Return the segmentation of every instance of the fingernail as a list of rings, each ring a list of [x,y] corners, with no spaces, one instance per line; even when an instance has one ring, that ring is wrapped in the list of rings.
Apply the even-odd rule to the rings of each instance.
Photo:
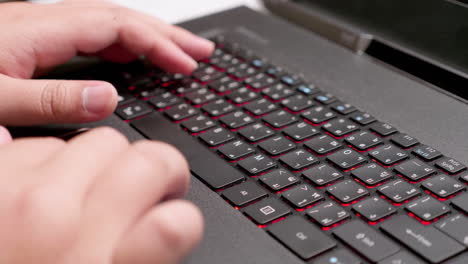
[[[95,114],[99,114],[107,111],[110,103],[112,101],[115,91],[114,87],[109,84],[103,83],[98,83],[97,85],[93,86],[86,87],[83,91],[82,96],[83,107],[87,112]]]

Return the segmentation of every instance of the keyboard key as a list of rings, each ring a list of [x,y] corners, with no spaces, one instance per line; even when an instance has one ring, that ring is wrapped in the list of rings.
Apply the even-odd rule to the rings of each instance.
[[[350,217],[350,214],[342,207],[334,202],[327,201],[311,208],[306,211],[307,216],[308,216],[318,223],[323,227],[329,227]]]
[[[197,90],[203,87],[202,86],[200,83],[190,79],[184,79],[168,87],[167,89],[174,91],[178,94],[185,94],[196,91]]]
[[[377,262],[386,258],[398,252],[401,249],[398,245],[375,230],[362,222],[357,220],[341,225],[333,230],[333,234],[350,247],[364,256],[372,262]]]
[[[289,86],[294,86],[301,82],[301,77],[297,75],[285,74],[280,78],[281,82]]]
[[[265,190],[255,183],[250,181],[247,181],[229,188],[223,191],[222,196],[229,201],[235,206],[241,207],[267,196],[267,192]]]
[[[217,127],[200,134],[199,138],[204,142],[210,146],[212,147],[217,146],[224,143],[229,141],[235,138],[234,134],[228,130],[222,127]]]
[[[255,152],[255,148],[253,147],[249,144],[241,140],[238,140],[231,142],[222,146],[217,150],[228,159],[231,160],[236,160],[240,158],[244,157]]]
[[[290,96],[294,94],[294,90],[284,85],[285,84],[278,83],[263,89],[262,92],[263,95],[267,96],[273,100],[275,100],[274,101],[283,99]]]
[[[267,99],[263,98],[255,101],[253,101],[248,104],[244,106],[244,109],[257,116],[260,116],[274,111],[278,109],[278,106]]]
[[[238,104],[243,104],[247,102],[251,101],[259,97],[259,94],[251,90],[246,87],[242,87],[226,95],[226,98],[232,101],[233,103]]]
[[[191,133],[198,133],[202,131],[204,131],[217,125],[216,124],[216,123],[205,115],[199,115],[186,120],[181,122],[181,125]]]
[[[345,149],[339,150],[331,154],[327,157],[327,161],[328,160],[343,170],[347,170],[357,166],[367,161],[366,160],[362,155],[352,149],[346,148]]]
[[[407,153],[401,149],[393,145],[387,144],[369,152],[371,153],[368,154],[374,159],[386,166],[390,166],[409,157]]]
[[[327,192],[339,201],[345,204],[350,203],[358,199],[368,195],[369,193],[364,187],[355,182],[351,180],[344,180],[333,185],[327,188]]]
[[[261,142],[258,144],[259,148],[266,152],[268,154],[274,156],[282,154],[295,148],[296,146],[293,142],[283,136],[276,136],[274,137]]]
[[[456,215],[450,216],[440,221],[434,226],[444,233],[468,247],[468,218],[460,213]]]
[[[192,106],[186,103],[181,103],[183,104],[176,105],[165,111],[165,114],[170,118],[175,121],[179,121],[188,118],[197,114],[198,110]]]
[[[299,256],[303,259],[309,259],[330,249],[336,246],[336,242],[326,235],[320,230],[304,219],[298,216],[292,216],[269,227],[268,232]]]
[[[254,118],[242,111],[236,111],[234,112],[226,115],[219,118],[219,121],[231,129],[237,129],[244,126],[248,125],[254,122]]]
[[[380,193],[390,200],[395,203],[402,203],[414,197],[418,196],[421,192],[414,185],[410,184],[405,181],[401,179],[396,180],[388,183],[378,188],[378,192]]]
[[[185,98],[188,100],[193,104],[195,105],[199,105],[204,104],[217,98],[216,94],[212,93],[208,88],[202,88],[187,94],[186,93]]]
[[[305,122],[299,122],[288,127],[283,130],[283,133],[291,138],[296,141],[301,141],[316,135],[320,132],[316,129],[316,128],[309,124]]]
[[[343,115],[346,115],[356,111],[358,110],[353,106],[350,104],[345,103],[341,102],[336,102],[338,103],[334,103],[331,107],[333,110]]]
[[[409,148],[418,144],[419,144],[419,141],[416,139],[406,134],[402,133],[395,134],[397,135],[392,136],[391,141],[397,145],[403,148]]]
[[[269,65],[265,70],[265,72],[269,75],[273,77],[278,77],[284,73],[284,70],[280,67],[272,65]]]
[[[243,137],[250,142],[256,142],[271,136],[275,134],[273,130],[265,125],[258,123],[246,127],[239,130],[238,133]]]
[[[466,214],[468,214],[468,193],[463,193],[452,199],[451,203],[457,208],[461,210]]]
[[[213,117],[217,117],[231,112],[235,110],[235,106],[223,99],[218,99],[214,101],[202,106],[201,109]]]
[[[257,69],[256,68],[251,66],[247,63],[241,63],[227,68],[225,72],[237,79],[243,79],[256,73],[257,73]]]
[[[208,87],[212,89],[216,92],[221,94],[226,92],[235,90],[244,86],[240,83],[234,80],[228,76],[225,76],[209,84]]]
[[[458,161],[451,158],[445,157],[443,158],[438,160],[435,164],[436,166],[440,168],[444,171],[450,174],[455,174],[461,171],[466,169],[466,166],[461,163]]]
[[[312,262],[315,264],[360,264],[362,263],[360,259],[348,250],[342,248],[342,249],[335,250],[329,253],[327,253]],[[394,264],[396,263],[392,263],[390,264]],[[400,264],[404,264],[406,263],[402,263]]]
[[[323,125],[322,128],[326,131],[330,133],[334,136],[336,137],[340,137],[355,131],[359,129],[358,125],[347,120],[343,118],[339,118],[331,121]]]
[[[424,264],[425,262],[418,258],[414,255],[413,254],[406,251],[401,251],[377,263],[380,264]]]
[[[332,167],[326,164],[322,164],[315,166],[303,172],[302,175],[304,177],[318,186],[323,186],[331,183],[339,179],[343,178],[343,176],[339,171]]]
[[[323,155],[328,153],[341,147],[341,143],[337,140],[327,135],[323,135],[311,139],[305,142],[305,146],[320,155]]]
[[[372,133],[367,131],[365,131],[361,132],[355,133],[345,138],[346,142],[351,145],[355,148],[361,151],[364,151],[368,149],[376,146],[383,143],[383,140],[378,136]]]
[[[393,214],[397,212],[394,206],[382,199],[378,197],[372,197],[361,201],[353,205],[353,210],[369,221],[374,222]]]
[[[239,166],[250,174],[253,175],[266,171],[272,168],[276,167],[276,165],[275,161],[262,154],[258,154],[256,155],[255,155],[240,161],[238,164]]]
[[[356,169],[351,172],[352,176],[358,179],[365,184],[371,186],[378,184],[389,179],[393,177],[392,173],[388,170],[380,166],[375,163],[370,163]]]
[[[351,120],[358,123],[363,126],[374,122],[377,120],[374,117],[367,113],[357,112],[358,113],[353,113],[350,117]]]
[[[284,169],[277,169],[279,170],[274,170],[270,172],[259,177],[259,181],[263,184],[267,186],[269,188],[274,191],[278,191],[288,187],[295,184],[299,182],[299,179]]]
[[[275,79],[269,76],[264,73],[259,73],[255,75],[247,78],[244,81],[245,84],[255,89],[261,89],[270,85],[274,84],[276,81]]]
[[[282,193],[282,197],[295,207],[298,208],[303,208],[317,202],[325,198],[316,190],[316,189],[307,184],[302,184],[297,186]]]
[[[312,165],[318,162],[318,160],[313,154],[309,152],[304,149],[297,149],[299,150],[292,151],[282,156],[281,155],[280,161],[285,164],[290,168],[293,170],[297,171]]]
[[[269,223],[279,218],[287,215],[291,212],[289,208],[282,202],[274,198],[267,198],[251,205],[247,206],[244,211],[245,214],[253,220],[256,224],[264,225]]]
[[[315,93],[319,92],[319,90],[315,85],[309,84],[299,84],[296,88],[298,91],[306,95],[311,95]]]
[[[425,196],[418,199],[409,203],[409,204],[405,206],[406,210],[412,213],[419,218],[425,221],[431,221],[437,218],[450,212],[450,210],[448,206],[444,204],[429,196]]]
[[[212,81],[219,78],[223,76],[223,73],[218,71],[214,68],[211,66],[204,66],[200,67],[193,72],[192,75],[194,77],[202,82],[207,82]]]
[[[321,106],[319,106],[307,110],[302,113],[301,116],[312,123],[319,124],[323,122],[327,121],[336,117],[336,114],[325,107]]]
[[[336,97],[329,93],[320,93],[314,97],[315,100],[323,104],[327,105],[332,103],[336,101],[337,100]]]
[[[464,185],[451,177],[446,175],[437,175],[426,180],[422,183],[422,187],[426,189],[437,196],[441,198],[445,198],[449,197],[454,194],[466,189]]]
[[[124,105],[131,102],[136,100],[136,97],[132,94],[129,92],[123,91],[119,91],[118,98],[118,104],[119,106]]]
[[[295,112],[299,112],[308,108],[314,106],[314,102],[307,97],[301,94],[297,94],[292,96],[281,101],[281,105],[282,105],[291,111]]]
[[[412,152],[416,155],[425,160],[433,160],[438,158],[443,155],[442,154],[441,152],[429,146],[425,145],[420,145],[416,147],[415,147]]]
[[[407,216],[403,215],[399,215],[392,218],[382,224],[381,229],[389,235],[405,245],[431,263],[439,263],[463,251],[465,248],[454,240],[432,226],[424,226]]]
[[[396,128],[386,123],[380,122],[376,122],[369,127],[369,129],[377,133],[382,136],[388,136],[397,132]]]
[[[134,102],[118,108],[115,111],[116,114],[124,120],[128,120],[132,119],[148,114],[152,112],[152,108],[145,103],[141,101],[136,101]]]
[[[291,114],[284,110],[280,110],[280,111],[275,112],[268,115],[262,118],[263,120],[271,126],[275,128],[281,128],[296,122],[298,119],[297,117]]]
[[[148,99],[148,102],[154,106],[158,109],[162,109],[171,106],[175,105],[182,102],[182,98],[179,97],[169,92],[165,92],[165,93],[152,97]]]
[[[401,175],[412,181],[417,181],[430,175],[434,174],[436,171],[434,168],[427,164],[417,159],[411,159],[394,167],[394,170]]]

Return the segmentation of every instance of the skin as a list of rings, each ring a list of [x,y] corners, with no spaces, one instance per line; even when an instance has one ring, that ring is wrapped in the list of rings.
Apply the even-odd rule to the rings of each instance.
[[[54,138],[35,138],[12,140],[8,130],[0,126],[0,179],[5,187],[0,196],[0,263],[28,264],[33,263],[70,263],[111,264],[178,263],[201,239],[203,224],[201,213],[194,205],[181,199],[188,189],[190,174],[186,160],[178,150],[164,143],[151,141],[140,141],[132,144],[120,133],[110,128],[99,128],[78,136],[67,142]],[[153,17],[103,1],[71,0],[55,4],[39,5],[24,3],[0,4],[0,28],[0,88],[0,125],[30,125],[65,122],[86,122],[99,120],[111,114],[116,106],[117,94],[112,84],[99,81],[30,80],[33,76],[65,62],[78,54],[86,54],[117,62],[128,62],[141,55],[167,71],[188,74],[196,68],[195,61],[209,56],[213,50],[213,44],[182,29],[165,23]]]

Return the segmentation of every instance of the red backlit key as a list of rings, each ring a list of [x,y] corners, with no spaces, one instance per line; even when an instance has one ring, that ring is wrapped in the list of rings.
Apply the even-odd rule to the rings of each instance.
[[[243,206],[253,202],[267,196],[267,192],[264,189],[254,182],[249,181],[234,186],[227,189],[222,192],[222,196],[226,199],[230,201],[234,206]]]
[[[367,185],[371,185],[370,186],[378,184],[389,179],[393,177],[393,174],[388,170],[380,166],[375,163],[369,163],[371,164],[366,164],[361,167],[356,169],[352,171],[351,175]]]
[[[416,188],[415,185],[410,184],[405,181],[401,179],[396,180],[388,183],[378,188],[378,192],[379,192],[394,203],[401,203],[406,201],[420,194],[419,188]]]
[[[407,158],[408,158],[408,154],[406,152],[399,148],[393,145],[387,144],[369,152],[369,155],[374,159],[386,166],[390,166],[391,165]]]
[[[378,197],[372,197],[361,201],[353,205],[353,210],[358,213],[362,216],[367,220],[373,222],[377,221],[392,214],[396,213],[396,210],[394,206],[382,199]]]
[[[327,201],[307,210],[306,213],[307,215],[318,223],[323,227],[329,227],[350,217],[350,215],[344,208],[333,202]]]
[[[428,190],[432,193],[441,198],[445,198],[449,197],[454,194],[466,189],[465,185],[464,185],[456,180],[447,175],[437,175],[426,180],[422,183],[422,187]]]
[[[366,162],[366,159],[362,155],[355,151],[349,148],[339,150],[327,156],[327,160],[328,160],[343,170],[347,170],[352,168],[365,162]]]
[[[269,223],[277,219],[287,215],[291,212],[288,206],[282,202],[274,198],[266,198],[252,205],[248,206],[244,209],[244,213],[249,217],[256,223],[260,225],[264,225]]]
[[[333,185],[327,188],[327,192],[335,198],[342,203],[350,203],[369,194],[369,192],[361,185],[352,180],[344,180]]]
[[[409,203],[409,204],[405,206],[405,209],[412,213],[419,218],[425,221],[431,221],[437,218],[450,212],[450,208],[445,204],[438,201],[434,198],[430,196],[425,196],[418,199]]]

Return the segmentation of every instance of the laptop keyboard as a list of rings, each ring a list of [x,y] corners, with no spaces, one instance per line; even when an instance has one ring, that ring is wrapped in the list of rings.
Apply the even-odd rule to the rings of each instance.
[[[189,160],[193,174],[204,182],[237,210],[303,260],[312,263],[437,263],[467,259],[468,233],[468,195],[466,191],[468,176],[465,165],[408,135],[328,93],[302,77],[301,73],[291,73],[220,35],[214,39],[218,46],[212,57],[199,63],[199,68],[190,76],[166,73],[142,63],[121,69],[101,78],[115,84],[119,90],[119,106],[115,113],[149,138],[164,139],[180,147]]]

